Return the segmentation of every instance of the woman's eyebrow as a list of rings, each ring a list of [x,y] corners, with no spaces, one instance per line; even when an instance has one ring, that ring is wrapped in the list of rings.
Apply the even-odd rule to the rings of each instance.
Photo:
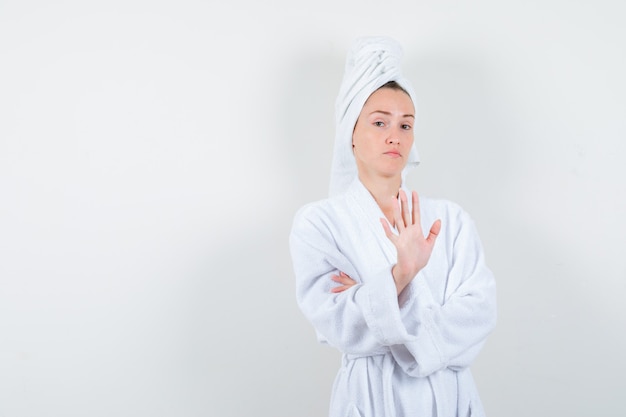
[[[390,116],[392,115],[392,113],[387,111],[380,110],[376,110],[374,111],[373,111],[369,114],[371,115],[375,113],[379,113]],[[414,118],[416,117],[412,114],[406,114],[401,117],[410,117]]]

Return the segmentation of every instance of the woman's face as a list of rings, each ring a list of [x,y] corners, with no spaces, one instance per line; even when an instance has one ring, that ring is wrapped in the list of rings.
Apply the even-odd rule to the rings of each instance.
[[[362,109],[354,129],[352,141],[353,148],[360,179],[370,179],[399,177],[407,162],[413,142],[413,128],[415,120],[415,113],[413,104],[410,98],[404,91],[387,88],[383,88],[374,92],[368,99]]]

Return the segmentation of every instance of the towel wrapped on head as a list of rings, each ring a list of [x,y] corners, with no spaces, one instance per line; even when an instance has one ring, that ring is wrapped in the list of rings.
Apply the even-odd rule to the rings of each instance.
[[[389,37],[364,37],[356,40],[348,53],[344,76],[336,102],[336,134],[330,182],[330,196],[336,195],[344,191],[358,175],[357,168],[352,149],[352,136],[356,122],[365,103],[371,94],[389,81],[396,81],[409,95],[415,106],[415,96],[411,84],[401,75],[401,61],[403,54],[402,48],[399,43]],[[414,142],[407,164],[403,172],[403,180],[408,169],[415,166],[419,163],[419,156]]]

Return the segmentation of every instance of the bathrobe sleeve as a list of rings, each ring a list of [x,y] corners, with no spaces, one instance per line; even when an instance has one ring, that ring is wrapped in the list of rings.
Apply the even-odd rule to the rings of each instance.
[[[403,316],[408,332],[415,335],[415,339],[406,343],[404,347],[397,347],[392,350],[396,359],[406,372],[414,376],[426,376],[441,369],[447,368],[458,370],[468,367],[477,355],[496,323],[496,303],[495,282],[492,274],[485,264],[482,246],[472,220],[465,212],[458,208],[447,220],[447,229],[444,235],[439,237],[437,243],[444,246],[447,261],[437,265],[429,266],[429,271],[420,271],[411,284],[407,298],[409,300],[403,309]],[[436,301],[425,273],[433,274],[434,278],[446,283],[444,300]]]
[[[290,238],[290,246],[296,277],[296,289],[298,305],[306,317],[313,325],[321,341],[329,344],[348,354],[368,355],[380,350],[384,347],[404,343],[413,339],[407,332],[404,326],[398,305],[395,285],[389,267],[376,271],[367,271],[368,277],[359,277],[353,264],[341,251],[333,234],[333,219],[315,206],[306,206],[296,214]],[[329,276],[344,271],[359,283],[344,292],[336,294],[329,291],[336,285]]]

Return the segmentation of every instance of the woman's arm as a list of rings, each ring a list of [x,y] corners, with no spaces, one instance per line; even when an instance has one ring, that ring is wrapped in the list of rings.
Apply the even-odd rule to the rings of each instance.
[[[496,317],[496,305],[495,282],[491,272],[485,265],[482,246],[472,220],[465,212],[458,208],[455,215],[449,218],[448,233],[440,244],[445,245],[452,254],[449,267],[444,269],[436,267],[430,269],[440,274],[439,278],[447,285],[445,303],[435,301],[427,281],[419,271],[401,296],[403,322],[408,333],[413,336],[412,340],[392,348],[397,360],[407,373],[416,376],[424,376],[444,368],[460,370],[471,364],[484,344],[487,336],[494,328]],[[344,291],[357,283],[342,272],[339,276],[334,276],[333,280],[342,284],[333,290],[337,292]],[[396,223],[403,222],[398,229],[401,238],[409,218],[401,197],[404,214],[402,219],[396,218]],[[383,221],[383,226],[390,240],[396,244],[399,240]],[[416,196],[413,195],[413,219],[416,218]],[[401,252],[398,256],[400,264]]]
[[[496,323],[496,292],[495,281],[491,272],[485,264],[483,249],[473,222],[465,212],[459,211],[453,226],[454,234],[445,237],[453,241],[448,246],[452,253],[447,271],[441,271],[441,279],[447,283],[444,303],[435,299],[427,281],[420,273],[414,280],[411,286],[407,289],[410,293],[403,318],[407,331],[417,336],[414,340],[406,343],[405,347],[411,355],[399,355],[401,364],[407,373],[416,376],[424,376],[444,368],[459,370],[469,366],[476,357]]]
[[[310,213],[297,215],[290,241],[297,282],[297,297],[300,308],[324,340],[345,353],[360,354],[374,353],[384,347],[390,347],[397,361],[408,374],[415,376],[426,376],[443,368],[460,369],[470,365],[478,353],[495,324],[496,312],[494,279],[484,262],[483,251],[472,220],[462,211],[454,226],[455,234],[444,238],[454,240],[450,245],[453,255],[448,269],[442,272],[441,279],[448,283],[445,302],[436,301],[423,274],[419,272],[398,298],[396,284],[390,270],[374,271],[362,281],[351,263],[338,249],[330,231]]]
[[[379,271],[367,271],[368,276],[358,276],[356,268],[340,251],[330,230],[315,210],[305,208],[296,215],[290,237],[290,246],[296,277],[296,288],[298,305],[324,341],[346,353],[355,354],[367,354],[374,353],[388,346],[409,342],[413,337],[407,333],[400,314],[397,299],[397,291],[389,266]],[[336,293],[331,290],[338,285],[332,281],[332,276],[342,277],[341,272],[355,280],[356,284],[343,291]]]

